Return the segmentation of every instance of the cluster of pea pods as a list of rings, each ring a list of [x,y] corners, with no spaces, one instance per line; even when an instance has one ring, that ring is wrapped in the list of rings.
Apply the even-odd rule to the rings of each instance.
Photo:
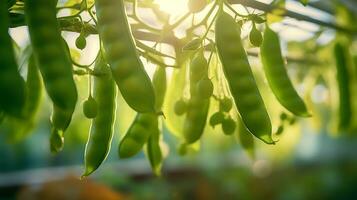
[[[128,21],[123,0],[96,0],[95,4],[99,35],[103,46],[94,66],[92,74],[93,87],[90,95],[83,105],[83,112],[86,117],[92,119],[88,140],[86,145],[84,162],[85,166],[83,176],[88,176],[99,167],[108,155],[113,137],[116,107],[117,87],[127,104],[138,113],[119,145],[118,153],[121,158],[128,158],[137,154],[145,147],[146,154],[155,173],[160,174],[163,156],[160,146],[163,116],[162,109],[166,91],[167,74],[164,67],[158,66],[151,81],[136,50],[136,45]],[[56,0],[25,0],[25,13],[33,54],[29,57],[26,81],[20,75],[12,47],[11,38],[8,32],[9,26],[6,1],[0,1],[0,71],[0,90],[2,94],[0,100],[0,115],[15,118],[15,123],[26,123],[26,127],[16,131],[26,132],[34,126],[33,120],[40,104],[42,81],[52,104],[50,145],[53,152],[59,152],[64,146],[64,134],[70,123],[77,103],[77,90],[73,75],[72,63],[66,42],[62,38],[56,16]],[[198,141],[204,132],[207,122],[213,127],[221,125],[224,134],[231,135],[238,128],[242,145],[246,150],[253,147],[253,136],[268,144],[275,144],[272,134],[272,125],[263,99],[257,85],[241,39],[240,26],[232,16],[224,11],[222,2],[215,18],[215,47],[229,90],[229,96],[219,100],[219,111],[209,117],[210,98],[214,96],[214,85],[209,76],[209,63],[205,57],[203,46],[194,54],[189,65],[189,94],[187,98],[180,98],[171,110],[178,116],[184,116],[182,131],[184,147],[190,145]],[[294,88],[285,68],[278,35],[266,25],[263,37],[254,24],[249,36],[252,45],[259,47],[264,73],[272,92],[283,107],[296,116],[303,117],[311,116],[305,104]],[[341,127],[346,126],[351,117],[349,105],[349,94],[345,80],[346,74],[342,45],[337,44],[335,48],[340,94],[340,110]],[[78,48],[85,46],[85,40],[79,37],[76,42]],[[199,12],[206,4],[202,4],[199,9],[191,5],[192,12]],[[236,110],[237,116],[232,117],[229,113],[232,109]]]

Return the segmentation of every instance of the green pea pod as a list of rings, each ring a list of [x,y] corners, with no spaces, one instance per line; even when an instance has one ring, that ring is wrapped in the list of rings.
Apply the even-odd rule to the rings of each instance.
[[[120,143],[118,151],[121,158],[128,158],[133,156],[137,154],[141,150],[143,146],[148,140],[151,134],[158,129],[158,116],[154,113],[138,113],[135,118],[129,129]],[[154,73],[153,82],[155,86],[156,92],[156,96],[157,102],[156,109],[160,110],[162,105],[166,89],[166,73],[165,68],[158,67]]]
[[[347,58],[348,60],[347,53],[347,47],[340,43],[336,43],[334,47],[334,54],[336,63],[336,67],[337,71],[336,76],[338,85],[339,95],[339,119],[338,126],[340,130],[346,130],[350,127],[352,113],[351,112],[351,101],[350,86],[349,81],[350,81],[347,63]]]
[[[206,124],[209,106],[209,98],[202,98],[196,89],[196,86],[199,80],[207,76],[208,71],[207,62],[202,52],[198,53],[192,60],[190,66],[190,91],[191,97],[188,103],[185,121],[183,127],[183,133],[185,140],[187,144],[191,144],[199,140],[203,133]],[[197,69],[203,69],[199,74]]]
[[[157,114],[147,113],[142,114],[138,113],[137,115],[123,139],[121,140],[118,151],[119,153],[120,158],[129,158],[139,153],[143,146],[147,141],[152,133],[157,129]]]
[[[37,114],[41,101],[43,87],[41,77],[38,66],[37,65],[33,56],[30,56],[28,63],[28,68],[26,84],[27,92],[26,105],[25,103],[24,115],[25,115],[27,119],[33,118]]]
[[[261,59],[263,64],[263,68],[269,85],[278,101],[288,110],[294,114],[298,116],[305,117],[310,117],[310,115],[305,104],[298,94],[294,88],[286,70],[281,52],[280,44],[278,35],[267,26],[264,32],[264,39],[261,48]]]
[[[115,119],[116,105],[116,87],[109,68],[104,62],[101,58],[95,65],[95,70],[103,72],[103,75],[94,77],[93,97],[97,103],[97,115],[92,121],[90,129],[90,135],[87,142],[85,150],[85,170],[82,176],[87,176],[94,172],[101,164],[106,158],[109,152],[113,135],[114,129],[113,127]]]
[[[162,152],[160,146],[160,135],[161,131],[157,127],[152,133],[149,138],[147,142],[146,149],[146,154],[150,163],[152,169],[155,174],[155,175],[160,176],[161,174],[161,170],[163,158]]]
[[[26,86],[27,93],[25,105],[22,111],[22,118],[13,118],[9,117],[6,124],[8,131],[9,135],[9,139],[13,141],[18,141],[25,138],[26,135],[32,131],[35,126],[37,122],[37,116],[40,105],[42,94],[42,82],[40,73],[36,64],[33,56],[30,56],[28,63]]]
[[[77,91],[73,76],[71,59],[66,51],[64,42],[63,43],[59,27],[56,16],[56,0],[25,0],[25,10],[29,33],[35,57],[39,65],[39,68],[43,78],[46,90],[54,104],[59,108],[73,112],[77,99]]]
[[[275,144],[271,136],[272,130],[270,119],[259,91],[256,83],[245,51],[243,47],[238,26],[233,18],[222,10],[216,19],[215,32],[215,39],[219,57],[223,67],[223,70],[236,106],[242,118],[242,120],[251,133],[263,141],[268,144]]]
[[[0,3],[0,67],[0,90],[1,94],[0,103],[0,108],[5,114],[16,117],[21,117],[23,106],[24,108],[26,95],[25,83],[23,79],[19,74],[12,43],[11,38],[8,32],[9,26],[9,19],[7,7],[7,1],[3,0]]]
[[[107,59],[111,68],[113,77],[117,84],[122,95],[129,106],[138,112],[144,113],[147,112],[155,112],[155,92],[150,80],[137,53],[136,47],[126,15],[124,4],[124,0],[95,0],[96,13],[98,20],[98,28],[99,34],[103,42],[103,45],[107,53]]]
[[[157,121],[153,124],[158,124],[158,127],[153,128],[153,131],[149,137],[146,146],[146,155],[150,163],[152,169],[155,174],[155,175],[160,176],[163,157],[160,145],[160,139],[161,131],[159,127],[160,126],[158,121]],[[165,68],[158,66],[153,77],[153,85],[155,89],[157,102],[157,107],[155,109],[160,110],[162,106],[166,92],[166,86],[167,82],[166,77],[166,72]]]

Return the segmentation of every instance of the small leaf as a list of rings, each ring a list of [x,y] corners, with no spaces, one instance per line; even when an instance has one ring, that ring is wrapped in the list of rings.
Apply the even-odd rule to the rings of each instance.
[[[253,22],[257,24],[261,24],[265,22],[267,20],[264,19],[260,16],[256,14],[250,14],[249,17],[249,19],[253,21]]]
[[[200,47],[201,43],[201,39],[199,38],[197,38],[189,42],[185,45],[183,46],[182,50],[185,51],[196,50]]]

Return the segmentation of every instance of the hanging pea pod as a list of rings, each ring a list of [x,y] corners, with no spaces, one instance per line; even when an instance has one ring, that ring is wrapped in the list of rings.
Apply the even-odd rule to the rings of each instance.
[[[120,158],[129,158],[135,155],[140,152],[143,146],[147,141],[152,133],[157,129],[157,115],[155,114],[149,113],[145,113],[143,114],[137,114],[137,115],[124,137],[121,141],[118,150]]]
[[[25,0],[25,14],[34,55],[40,69],[46,90],[51,99],[56,106],[62,109],[73,113],[77,100],[77,91],[73,76],[71,59],[66,50],[66,47],[61,36],[58,22],[56,16],[56,0]]]
[[[251,133],[263,141],[268,144],[275,144],[271,136],[272,130],[270,119],[259,91],[249,64],[247,56],[242,44],[240,36],[240,30],[234,19],[228,14],[221,10],[216,20],[215,33],[215,38],[218,54],[222,64],[224,73],[236,106],[242,118],[242,120]]]
[[[0,108],[4,113],[4,114],[16,117],[21,118],[23,108],[24,108],[26,96],[26,92],[25,83],[18,71],[18,65],[17,65],[13,48],[11,38],[8,32],[9,30],[9,14],[6,0],[2,0],[0,3],[0,67],[0,90],[1,94],[0,103]]]
[[[161,174],[161,169],[162,165],[163,157],[160,145],[160,138],[161,132],[159,128],[156,128],[151,134],[147,142],[146,147],[146,154],[150,163],[152,169],[155,175],[160,176]]]
[[[208,65],[206,60],[202,52],[198,52],[192,60],[190,66],[190,92],[191,96],[187,106],[186,116],[183,128],[183,133],[185,140],[187,144],[191,144],[195,142],[200,138],[203,133],[206,123],[208,113],[209,105],[209,98],[203,97],[199,94],[196,88],[199,81],[207,76],[208,76]],[[198,69],[202,69],[202,71],[196,70]]]
[[[151,134],[157,131],[158,127],[158,116],[154,113],[138,113],[135,118],[129,129],[120,143],[118,151],[121,158],[128,158],[133,156],[140,152],[143,146],[148,140]],[[158,100],[162,103],[164,98],[166,85],[162,82],[166,81],[166,74],[164,70],[159,68],[155,73],[153,81],[155,84],[155,89],[160,90],[160,94],[158,90],[156,97],[160,99]],[[161,109],[161,104],[156,104],[157,109]]]
[[[92,120],[90,130],[90,134],[86,145],[84,158],[85,170],[82,177],[87,176],[94,172],[102,163],[106,158],[108,154],[110,149],[114,131],[114,126],[116,107],[116,87],[109,68],[100,55],[95,65],[95,71],[100,71],[102,75],[94,76],[93,87],[93,97],[97,105],[97,112],[96,116]]]
[[[59,25],[56,16],[56,5],[57,1],[53,0],[25,0],[25,14],[34,55],[42,76],[46,90],[53,103],[53,112],[51,118],[51,126],[52,124],[50,142],[52,152],[59,152],[63,147],[64,138],[63,137],[65,131],[70,124],[77,100],[77,91],[73,76],[71,60],[60,32]]]
[[[278,100],[285,108],[294,114],[298,116],[305,117],[310,117],[311,115],[308,111],[306,106],[302,99],[299,96],[294,88],[286,70],[281,52],[281,50],[278,35],[267,26],[266,26],[263,43],[261,47],[261,59],[263,64],[263,68],[270,87]]]
[[[146,154],[149,161],[152,169],[155,174],[155,175],[160,176],[161,172],[163,157],[160,145],[161,135],[162,131],[160,127],[162,127],[162,123],[158,122],[158,126],[150,135],[146,145]],[[165,68],[159,67],[157,67],[156,71],[153,78],[153,85],[155,89],[157,102],[156,108],[157,110],[161,110],[162,104],[163,104],[166,93],[166,82],[167,84],[166,77],[166,72]]]
[[[103,45],[107,53],[106,56],[112,71],[113,77],[117,84],[122,95],[130,107],[134,109],[135,111],[143,113],[151,112],[152,113],[156,112],[155,107],[155,94],[154,89],[141,61],[137,53],[136,47],[126,15],[125,9],[124,0],[95,0],[96,13],[98,20],[98,31],[103,43]]]
[[[339,119],[338,126],[340,130],[346,130],[349,128],[351,121],[352,112],[351,111],[351,101],[350,86],[349,81],[350,81],[348,69],[347,58],[348,60],[347,54],[347,50],[348,48],[341,43],[336,43],[334,47],[334,54],[336,63],[336,67],[337,71],[336,76],[338,85],[339,95]]]
[[[37,122],[37,116],[41,100],[42,92],[43,87],[40,73],[36,64],[33,56],[30,56],[28,62],[28,66],[26,84],[26,89],[27,93],[26,100],[24,107],[22,111],[22,118],[8,117],[6,121],[7,132],[10,140],[13,141],[18,141],[25,138],[27,134],[31,132],[35,126]]]
[[[43,86],[39,69],[35,60],[34,56],[30,56],[28,63],[28,69],[26,83],[27,93],[27,97],[24,112],[24,114],[28,120],[34,118],[38,111],[41,101]]]

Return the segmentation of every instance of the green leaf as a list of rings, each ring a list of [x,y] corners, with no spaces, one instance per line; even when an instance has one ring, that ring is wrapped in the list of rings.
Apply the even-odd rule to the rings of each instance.
[[[199,38],[197,38],[193,40],[184,45],[182,49],[184,51],[197,50],[201,45],[202,40]]]

